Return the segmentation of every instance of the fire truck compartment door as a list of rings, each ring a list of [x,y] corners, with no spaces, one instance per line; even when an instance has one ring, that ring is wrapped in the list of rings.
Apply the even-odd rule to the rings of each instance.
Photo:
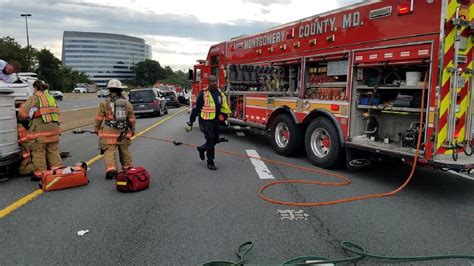
[[[431,44],[420,44],[414,45],[407,46],[386,48],[373,50],[360,51],[355,53],[354,61],[356,65],[361,64],[388,63],[419,61],[428,60],[430,59],[431,51]]]

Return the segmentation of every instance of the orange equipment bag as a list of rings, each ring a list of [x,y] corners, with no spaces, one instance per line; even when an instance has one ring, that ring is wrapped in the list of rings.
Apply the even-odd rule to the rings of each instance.
[[[68,167],[63,167],[53,170],[49,170],[41,172],[41,178],[39,186],[43,191],[47,191],[63,189],[75,187],[80,186],[87,185],[89,181],[87,177],[87,164],[83,162],[80,166]]]

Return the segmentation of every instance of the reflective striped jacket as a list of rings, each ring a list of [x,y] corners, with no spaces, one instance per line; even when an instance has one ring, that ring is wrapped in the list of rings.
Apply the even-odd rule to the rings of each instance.
[[[20,119],[26,120],[30,120],[29,130],[27,135],[29,140],[34,140],[40,143],[50,143],[59,142],[59,136],[60,132],[59,123],[59,109],[54,109],[54,113],[58,115],[57,119],[58,121],[45,122],[43,119],[43,115],[48,115],[51,110],[47,110],[41,111],[41,106],[45,107],[44,105],[40,105],[39,100],[40,102],[41,97],[37,97],[44,95],[42,91],[37,91],[34,95],[29,97],[25,103],[20,107],[19,111],[19,115]],[[30,117],[30,112],[32,113],[32,117]]]

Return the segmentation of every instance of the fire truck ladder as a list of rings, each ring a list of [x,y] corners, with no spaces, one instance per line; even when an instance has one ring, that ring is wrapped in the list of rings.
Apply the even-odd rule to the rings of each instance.
[[[457,108],[458,88],[461,82],[460,82],[462,71],[458,64],[459,52],[460,48],[461,34],[462,27],[466,26],[466,21],[460,18],[460,9],[459,6],[456,10],[456,17],[452,19],[452,23],[456,28],[455,40],[454,45],[454,50],[453,67],[448,69],[451,74],[450,91],[451,98],[450,101],[450,105],[448,119],[448,132],[446,142],[446,149],[453,149],[453,159],[456,161],[458,157],[457,154],[456,149],[464,147],[459,143],[455,137]]]

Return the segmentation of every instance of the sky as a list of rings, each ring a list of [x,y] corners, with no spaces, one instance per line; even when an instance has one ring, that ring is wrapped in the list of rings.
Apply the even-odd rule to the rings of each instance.
[[[122,34],[142,38],[152,46],[153,59],[159,61],[162,66],[170,65],[174,70],[187,70],[199,59],[205,59],[210,45],[244,34],[254,34],[275,26],[297,20],[361,1],[361,0],[174,0],[32,0],[0,0],[0,38],[10,36],[23,46],[26,46],[26,38],[25,19],[19,15],[25,13],[33,14],[28,19],[30,45],[38,49],[45,48],[49,49],[61,60],[61,56],[63,31],[77,31],[98,32]]]

